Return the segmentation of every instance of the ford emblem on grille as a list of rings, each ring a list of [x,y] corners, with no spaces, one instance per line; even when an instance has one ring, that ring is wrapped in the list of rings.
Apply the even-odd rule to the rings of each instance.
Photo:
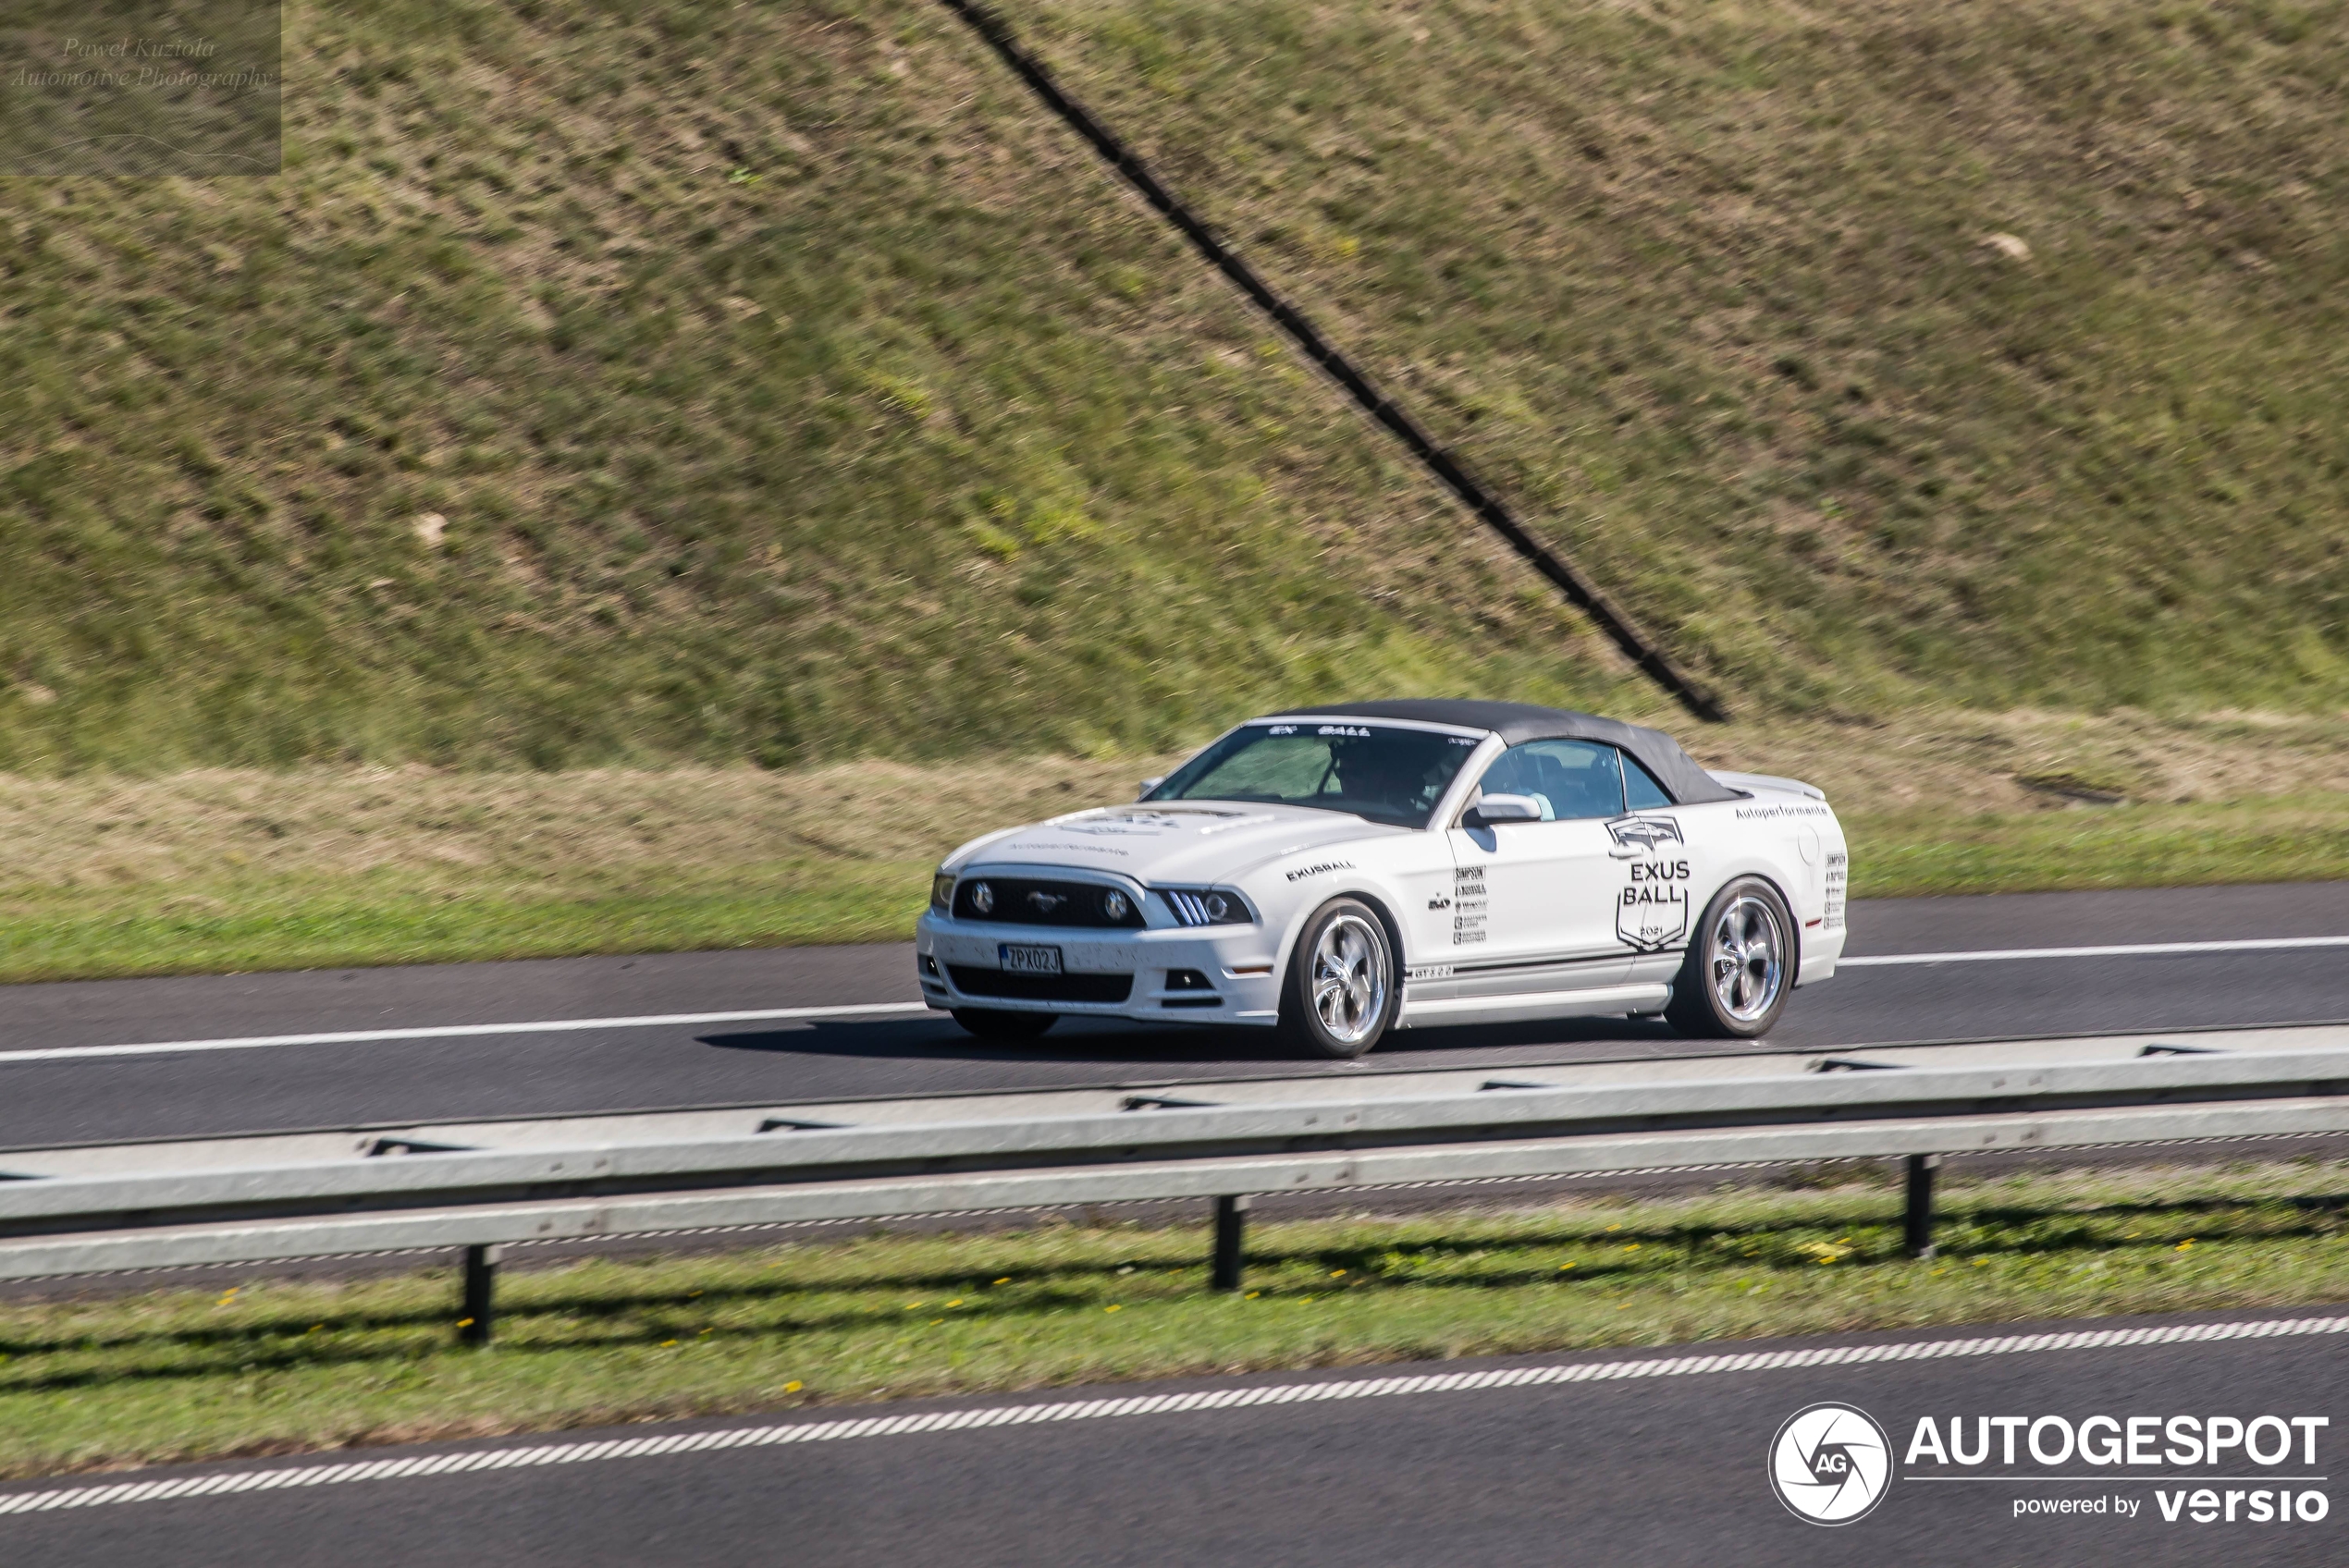
[[[1048,914],[1067,900],[1064,897],[1038,890],[1030,892],[1027,896],[1029,903],[1040,913]]]

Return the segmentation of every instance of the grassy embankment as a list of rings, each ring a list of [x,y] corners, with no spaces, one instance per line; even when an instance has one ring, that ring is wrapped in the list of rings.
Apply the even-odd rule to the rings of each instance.
[[[1284,356],[1239,303],[1113,188],[943,11],[916,0],[744,7],[721,1],[318,5],[288,6],[286,172],[255,179],[0,183],[0,773],[405,762],[539,769],[1166,747],[1246,706],[1329,689],[1481,688],[1602,703],[1636,686],[1605,669],[1574,616]]]
[[[0,974],[50,975],[869,937],[903,932],[929,858],[967,832],[1062,800],[1115,799],[1146,762],[1249,708],[1353,692],[1476,692],[1668,717],[1554,599],[1305,373],[934,5],[465,4],[289,8],[287,172],[264,180],[0,183],[0,790],[15,817],[0,885]],[[1734,762],[1818,777],[1854,817],[1861,893],[2343,875],[2343,780],[2318,762],[2349,688],[2343,307],[2343,19],[2248,5],[2176,13],[2073,0],[1925,13],[1907,6],[1414,6],[1163,1],[1009,8],[1055,62],[1230,233],[1736,704],[1747,724],[1692,742]],[[2062,810],[2013,778],[2071,775],[2129,806]],[[2242,765],[2179,788],[2170,742]],[[2107,779],[2074,735],[2144,753]],[[2076,725],[2022,706],[2137,709]]]
[[[2349,363],[2349,241],[2331,216],[2349,197],[2349,11],[2249,1],[2185,8],[2065,0],[1972,7],[1875,0],[1556,4],[1492,0],[1400,5],[1289,0],[1073,0],[1011,6],[1065,79],[1258,260],[1701,667],[1747,700],[1874,712],[1929,695],[1982,705],[2340,705],[2349,676],[2349,410],[2337,394]]]
[[[869,762],[804,770],[696,769],[486,775],[421,769],[242,772],[0,782],[0,839],[11,846],[0,889],[0,979],[289,967],[895,938],[908,934],[937,855],[986,828],[1131,796],[1134,781],[1163,762],[1045,757],[921,766]],[[1854,889],[1861,895],[2349,876],[2349,751],[2341,721],[2242,718],[2190,724],[2146,719],[1947,714],[1876,728],[1789,724],[1691,733],[1707,761],[1815,779],[1843,809],[1854,844]],[[2085,803],[2061,791],[2120,798],[2121,804]]]
[[[1371,691],[1469,690],[1639,709],[1650,702],[1568,613],[1280,348],[942,9],[923,0],[320,6],[288,7],[286,173],[250,181],[17,181],[0,193],[0,772],[379,762],[539,767],[1167,749],[1264,702]],[[1006,9],[1177,184],[1744,713],[1891,714],[1912,705],[2335,709],[2349,698],[2345,310],[2349,22],[2340,11],[2242,4],[2174,10],[2082,0],[1935,9],[1876,0],[1742,6],[1091,0]]]
[[[455,1345],[453,1286],[446,1270],[344,1283],[257,1280],[227,1292],[170,1292],[115,1300],[0,1305],[0,1476],[246,1452],[277,1452],[720,1412],[1148,1377],[2075,1316],[2311,1305],[2349,1294],[2343,1165],[2306,1163],[2238,1169],[2032,1176],[1949,1186],[1935,1261],[1901,1258],[1896,1202],[1886,1183],[1654,1202],[1591,1201],[1494,1214],[1259,1224],[1243,1296],[1209,1295],[1200,1228],[1064,1227],[965,1237],[889,1237],[680,1259],[592,1262],[505,1276],[497,1343],[483,1352]]]

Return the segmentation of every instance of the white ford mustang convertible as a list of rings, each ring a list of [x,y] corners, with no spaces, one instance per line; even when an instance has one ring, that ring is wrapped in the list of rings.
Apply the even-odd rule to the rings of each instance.
[[[1341,1058],[1365,1054],[1392,1028],[1609,1014],[1662,1015],[1689,1035],[1756,1037],[1775,1024],[1795,986],[1831,977],[1845,941],[1846,839],[1819,790],[1784,778],[1705,772],[1665,733],[1593,716],[1513,704],[1413,699],[1304,709],[1257,718],[1227,731],[1128,805],[1080,812],[972,840],[941,864],[916,935],[918,977],[926,999],[982,1037],[1031,1037],[1066,1015],[1277,1026],[1301,1051]]]

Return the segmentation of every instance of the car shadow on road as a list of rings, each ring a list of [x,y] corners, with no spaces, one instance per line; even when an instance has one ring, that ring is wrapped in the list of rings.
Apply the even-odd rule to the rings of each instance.
[[[1024,1041],[988,1041],[972,1036],[947,1019],[874,1021],[822,1020],[783,1028],[706,1035],[699,1043],[729,1050],[872,1059],[940,1060],[1020,1062],[1202,1064],[1285,1060],[1279,1041],[1269,1031],[1204,1027],[1163,1029],[1101,1020],[1076,1029],[1064,1023],[1046,1036]]]
[[[780,1028],[698,1035],[704,1045],[728,1050],[851,1058],[994,1061],[1334,1069],[1346,1064],[1296,1055],[1272,1029],[1205,1025],[1164,1029],[1119,1020],[1065,1020],[1045,1037],[1015,1042],[979,1040],[946,1019],[818,1020]],[[1662,1022],[1615,1017],[1504,1025],[1463,1026],[1397,1032],[1359,1064],[1366,1067],[1441,1067],[1461,1052],[1551,1047],[1636,1055],[1686,1043]]]

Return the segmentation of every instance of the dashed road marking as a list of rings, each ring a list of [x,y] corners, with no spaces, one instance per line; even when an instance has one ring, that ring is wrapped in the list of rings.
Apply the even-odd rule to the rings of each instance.
[[[2337,1335],[2349,1332],[2349,1317],[2335,1317],[2074,1330],[2005,1336],[1690,1355],[1347,1379],[744,1427],[635,1438],[409,1455],[357,1462],[257,1468],[0,1495],[0,1515],[284,1489],[804,1443],[839,1441],[1208,1411],[1584,1383],[2173,1344]]]

